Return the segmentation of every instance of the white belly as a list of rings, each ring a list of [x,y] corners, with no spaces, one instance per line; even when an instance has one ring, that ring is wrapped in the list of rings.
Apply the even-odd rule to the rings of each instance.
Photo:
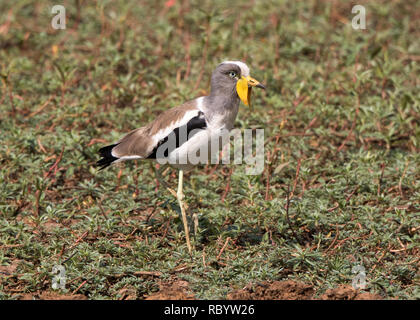
[[[169,164],[180,169],[186,170],[190,169],[195,165],[215,163],[218,158],[220,152],[225,145],[229,142],[228,138],[229,134],[229,130],[207,128],[206,130],[201,130],[188,139],[188,141],[183,144],[178,148],[169,153],[167,160]]]

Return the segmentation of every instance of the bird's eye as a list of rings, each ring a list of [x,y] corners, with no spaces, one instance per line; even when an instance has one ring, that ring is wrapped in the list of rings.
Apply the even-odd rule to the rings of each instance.
[[[236,78],[237,77],[237,73],[235,71],[231,71],[230,70],[229,75],[231,78]]]

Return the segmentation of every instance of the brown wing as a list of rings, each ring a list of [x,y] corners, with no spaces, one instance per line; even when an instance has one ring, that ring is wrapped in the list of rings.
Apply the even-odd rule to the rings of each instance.
[[[165,138],[168,134],[176,128],[187,123],[192,118],[198,115],[200,111],[197,107],[197,99],[194,99],[179,106],[163,112],[152,122],[145,126],[134,130],[130,132],[115,144],[104,147],[99,150],[99,152],[103,158],[96,163],[103,168],[102,169],[117,161],[140,158],[145,159],[150,155],[161,140]]]

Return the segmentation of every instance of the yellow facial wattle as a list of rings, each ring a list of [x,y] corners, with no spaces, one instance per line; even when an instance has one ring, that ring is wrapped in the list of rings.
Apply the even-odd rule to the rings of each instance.
[[[237,93],[239,97],[243,103],[251,108],[252,108],[251,101],[251,97],[252,87],[256,86],[257,87],[265,89],[265,88],[260,82],[249,76],[246,77],[242,76],[237,82],[236,87]]]
[[[237,81],[236,88],[238,95],[241,100],[245,105],[249,105],[248,98],[248,83],[245,77],[243,77]]]

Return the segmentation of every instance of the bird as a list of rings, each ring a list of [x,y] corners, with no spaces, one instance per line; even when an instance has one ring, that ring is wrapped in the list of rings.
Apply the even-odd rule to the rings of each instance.
[[[207,147],[209,151],[207,157],[215,155],[210,153],[219,152],[220,150],[209,150],[210,140],[222,132],[230,132],[234,127],[234,123],[239,110],[240,101],[251,108],[251,92],[253,87],[266,89],[264,85],[250,76],[250,70],[245,62],[231,60],[220,63],[212,72],[210,86],[210,95],[199,97],[167,110],[158,115],[155,120],[144,126],[131,131],[116,143],[100,148],[99,153],[102,158],[95,163],[101,170],[113,164],[134,159],[162,162],[179,169],[178,180],[178,188],[176,193],[172,190],[177,199],[181,212],[187,246],[191,257],[192,251],[186,214],[183,189],[183,181],[184,171],[188,171],[198,164],[191,161],[189,155]]]

